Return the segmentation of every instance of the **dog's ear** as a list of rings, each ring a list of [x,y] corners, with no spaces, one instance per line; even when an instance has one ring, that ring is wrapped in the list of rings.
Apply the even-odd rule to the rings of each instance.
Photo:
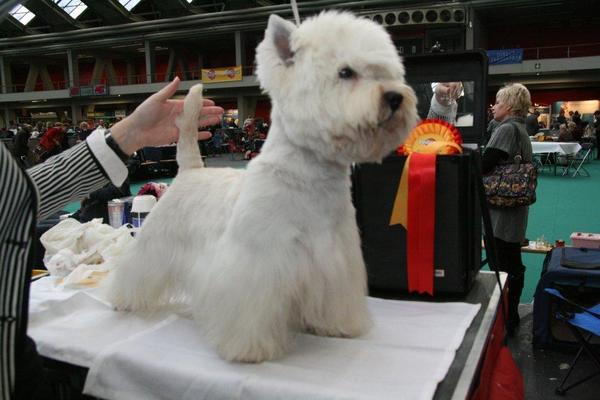
[[[271,14],[268,21],[267,29],[265,33],[265,39],[271,41],[271,42],[276,50],[279,57],[286,65],[293,63],[293,58],[294,54],[291,48],[291,34],[297,28],[293,23],[282,18],[275,14]]]

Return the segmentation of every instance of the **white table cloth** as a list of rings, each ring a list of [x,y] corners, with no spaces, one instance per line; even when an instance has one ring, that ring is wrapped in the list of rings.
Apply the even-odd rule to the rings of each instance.
[[[532,150],[534,154],[545,153],[556,153],[568,155],[572,154],[576,154],[581,148],[581,144],[574,142],[532,142]]]
[[[84,393],[103,398],[134,399],[370,399],[431,399],[439,382],[444,379],[465,334],[480,306],[466,303],[435,303],[385,300],[368,298],[375,325],[365,337],[353,339],[327,338],[298,333],[293,348],[281,359],[260,364],[240,364],[224,362],[202,339],[193,321],[174,315],[162,314],[149,317],[123,312],[116,312],[96,297],[94,290],[80,291],[55,288],[51,278],[43,278],[31,285],[29,334],[37,341],[39,352],[44,356],[89,368]]]

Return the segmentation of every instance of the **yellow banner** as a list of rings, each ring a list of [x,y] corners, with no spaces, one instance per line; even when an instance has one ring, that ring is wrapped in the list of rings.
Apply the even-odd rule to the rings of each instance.
[[[205,69],[201,69],[202,81],[204,83],[224,82],[233,81],[242,81],[242,70],[241,66],[236,66],[234,67],[217,68]]]

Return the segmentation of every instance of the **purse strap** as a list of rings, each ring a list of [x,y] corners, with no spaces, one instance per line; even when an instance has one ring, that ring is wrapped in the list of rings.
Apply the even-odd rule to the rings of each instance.
[[[518,127],[513,121],[509,121],[508,124],[512,126],[515,132],[516,136],[516,143],[518,147],[520,159],[519,164],[523,163],[523,155],[522,148],[521,144],[520,131]]]

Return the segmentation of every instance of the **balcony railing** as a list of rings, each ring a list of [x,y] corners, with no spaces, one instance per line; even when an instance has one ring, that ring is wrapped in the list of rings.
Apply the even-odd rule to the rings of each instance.
[[[75,86],[91,86],[101,84],[116,86],[117,85],[129,85],[162,82],[166,82],[172,80],[177,74],[183,80],[194,80],[199,81],[201,78],[201,70],[189,70],[182,73],[174,74],[176,73],[165,74],[164,72],[151,74],[139,74],[124,76],[118,76],[114,82],[105,77],[93,80],[89,78],[80,80]],[[69,81],[62,80],[58,81],[52,80],[53,90],[61,90],[70,88]],[[7,86],[7,93],[25,92],[25,84],[14,84]],[[242,76],[248,76],[253,75],[255,71],[255,66],[242,66]],[[37,82],[33,91],[38,91],[49,90],[43,86],[42,82]]]
[[[588,43],[584,44],[576,44],[568,45],[550,46],[526,48],[523,49],[523,59],[528,60],[555,58],[568,58],[583,57],[596,56],[600,55],[600,43]]]

